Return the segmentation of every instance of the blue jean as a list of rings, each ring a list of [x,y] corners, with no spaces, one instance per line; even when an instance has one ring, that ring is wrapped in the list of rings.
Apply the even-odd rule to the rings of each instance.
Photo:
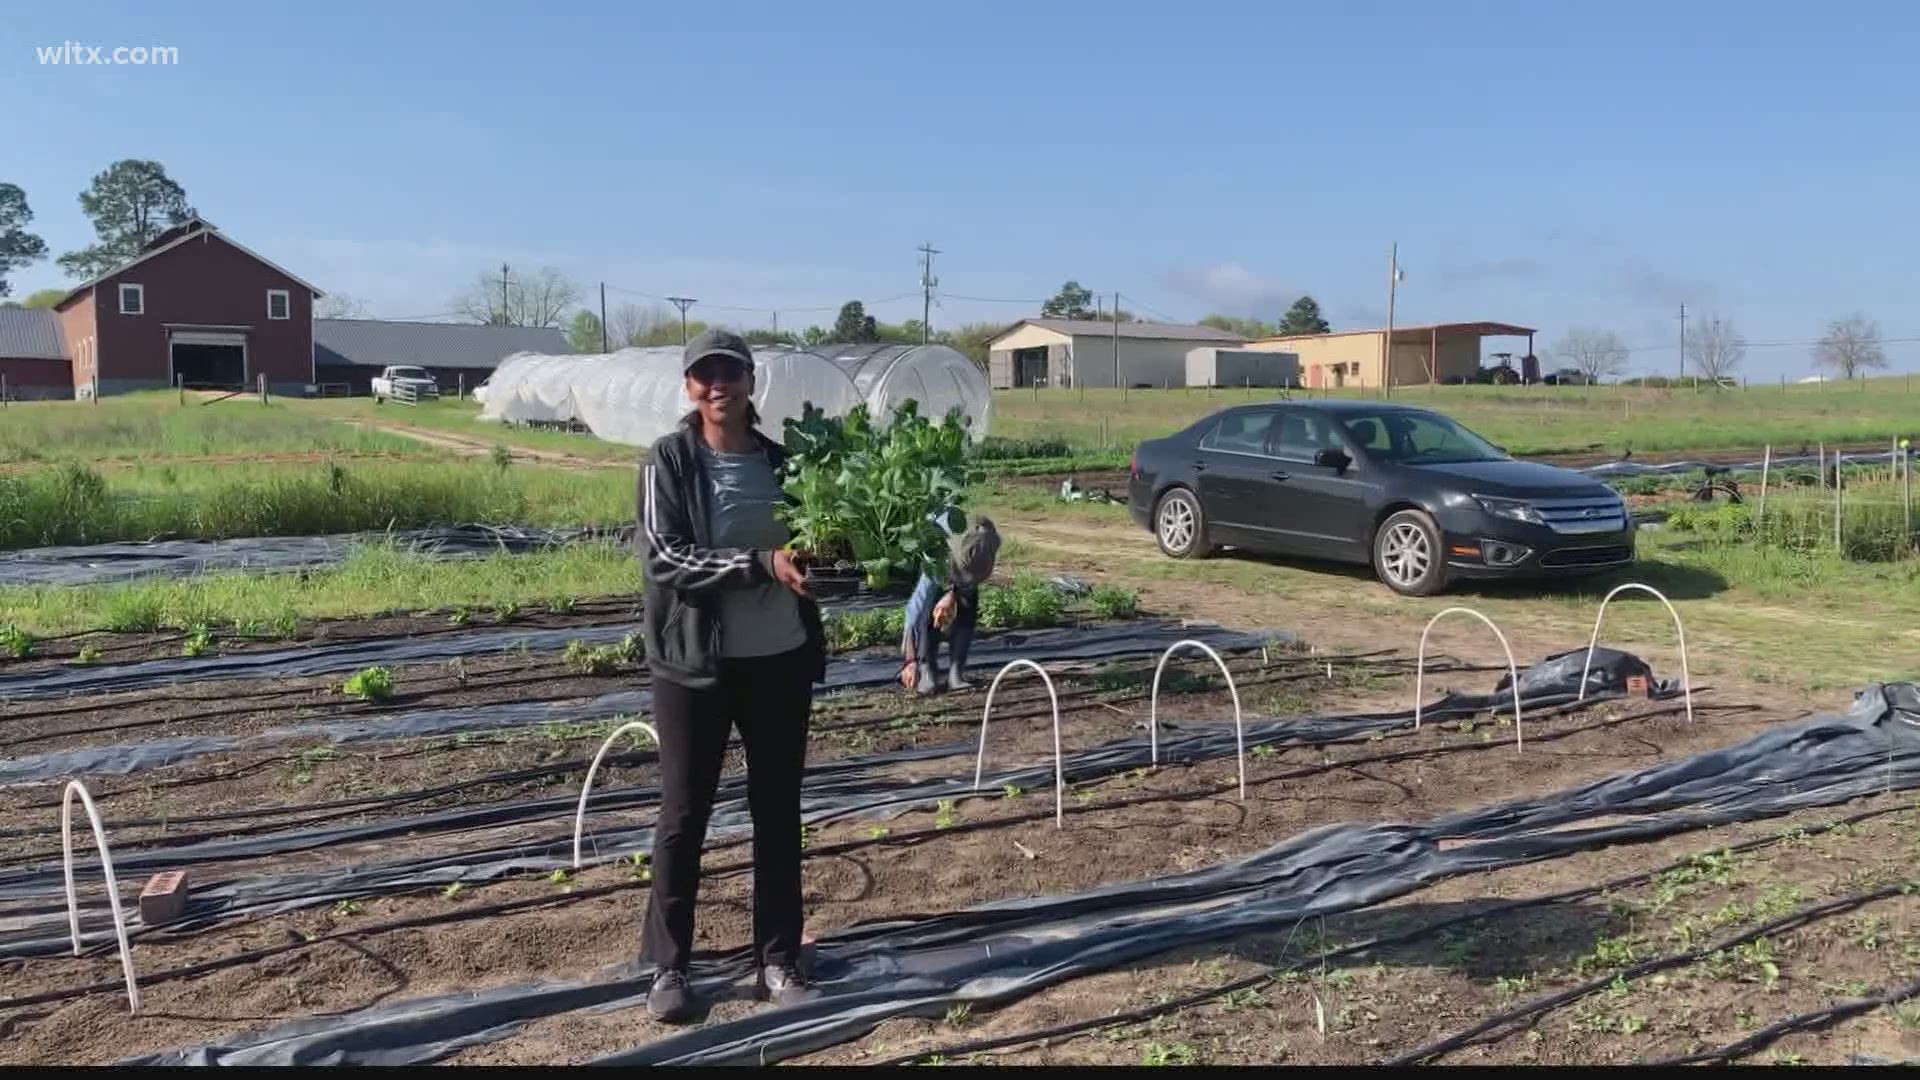
[[[944,632],[933,624],[934,608],[945,592],[929,575],[922,574],[908,603],[905,619],[907,648],[915,662],[919,664],[921,679],[934,678],[938,651],[944,637],[949,646],[949,670],[956,675],[963,671],[978,618],[978,588],[955,587],[956,609],[953,620]]]

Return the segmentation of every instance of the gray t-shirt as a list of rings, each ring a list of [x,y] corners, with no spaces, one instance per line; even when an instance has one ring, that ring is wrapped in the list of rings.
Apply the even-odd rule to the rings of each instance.
[[[790,534],[773,511],[785,498],[765,452],[724,453],[702,446],[698,449],[710,483],[709,529],[714,547],[774,550],[788,542]],[[723,658],[746,658],[776,655],[804,646],[807,637],[795,595],[778,582],[767,582],[750,587],[722,590],[718,596]]]

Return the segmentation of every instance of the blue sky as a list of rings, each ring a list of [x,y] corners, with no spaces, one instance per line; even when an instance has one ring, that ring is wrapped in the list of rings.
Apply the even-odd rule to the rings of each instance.
[[[1901,4],[1633,3],[813,4],[400,4],[30,5],[0,26],[0,99],[9,115],[0,178],[26,188],[40,233],[57,253],[92,239],[74,198],[94,173],[123,156],[160,159],[209,220],[322,288],[356,296],[381,318],[439,314],[483,270],[553,265],[589,286],[605,279],[613,303],[675,293],[701,298],[695,312],[743,325],[827,321],[839,301],[858,296],[889,321],[918,315],[917,245],[940,247],[937,325],[1026,314],[1030,307],[962,298],[1038,300],[1071,277],[1141,313],[1186,320],[1214,311],[1272,317],[1304,289],[1339,327],[1374,325],[1384,317],[1387,248],[1398,240],[1404,270],[1396,322],[1493,319],[1541,327],[1541,349],[1570,324],[1612,328],[1636,347],[1636,369],[1672,370],[1678,306],[1731,319],[1752,342],[1817,338],[1827,320],[1859,309],[1892,337],[1920,338],[1913,255],[1917,233],[1920,9]],[[178,47],[177,67],[40,65],[34,48],[67,42]],[[1752,348],[1746,368],[1756,379],[1806,373],[1806,347]],[[16,294],[65,281],[50,260],[15,276]],[[1888,346],[1896,368],[1920,368],[1920,343]]]

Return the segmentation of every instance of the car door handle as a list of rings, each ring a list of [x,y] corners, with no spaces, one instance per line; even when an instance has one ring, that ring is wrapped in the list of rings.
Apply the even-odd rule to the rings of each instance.
[[[1193,467],[1196,472],[1202,472],[1207,469],[1207,465],[1205,461],[1201,460],[1197,460],[1193,463]]]
[[[1269,474],[1272,480],[1279,481],[1286,481],[1290,479],[1290,474],[1283,470],[1275,470]]]

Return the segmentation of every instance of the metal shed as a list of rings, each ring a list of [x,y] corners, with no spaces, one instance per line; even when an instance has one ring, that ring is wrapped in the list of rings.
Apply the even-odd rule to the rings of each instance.
[[[1260,351],[1203,345],[1186,353],[1186,385],[1190,387],[1263,387],[1276,388],[1300,386],[1300,367],[1298,355],[1290,352]]]

